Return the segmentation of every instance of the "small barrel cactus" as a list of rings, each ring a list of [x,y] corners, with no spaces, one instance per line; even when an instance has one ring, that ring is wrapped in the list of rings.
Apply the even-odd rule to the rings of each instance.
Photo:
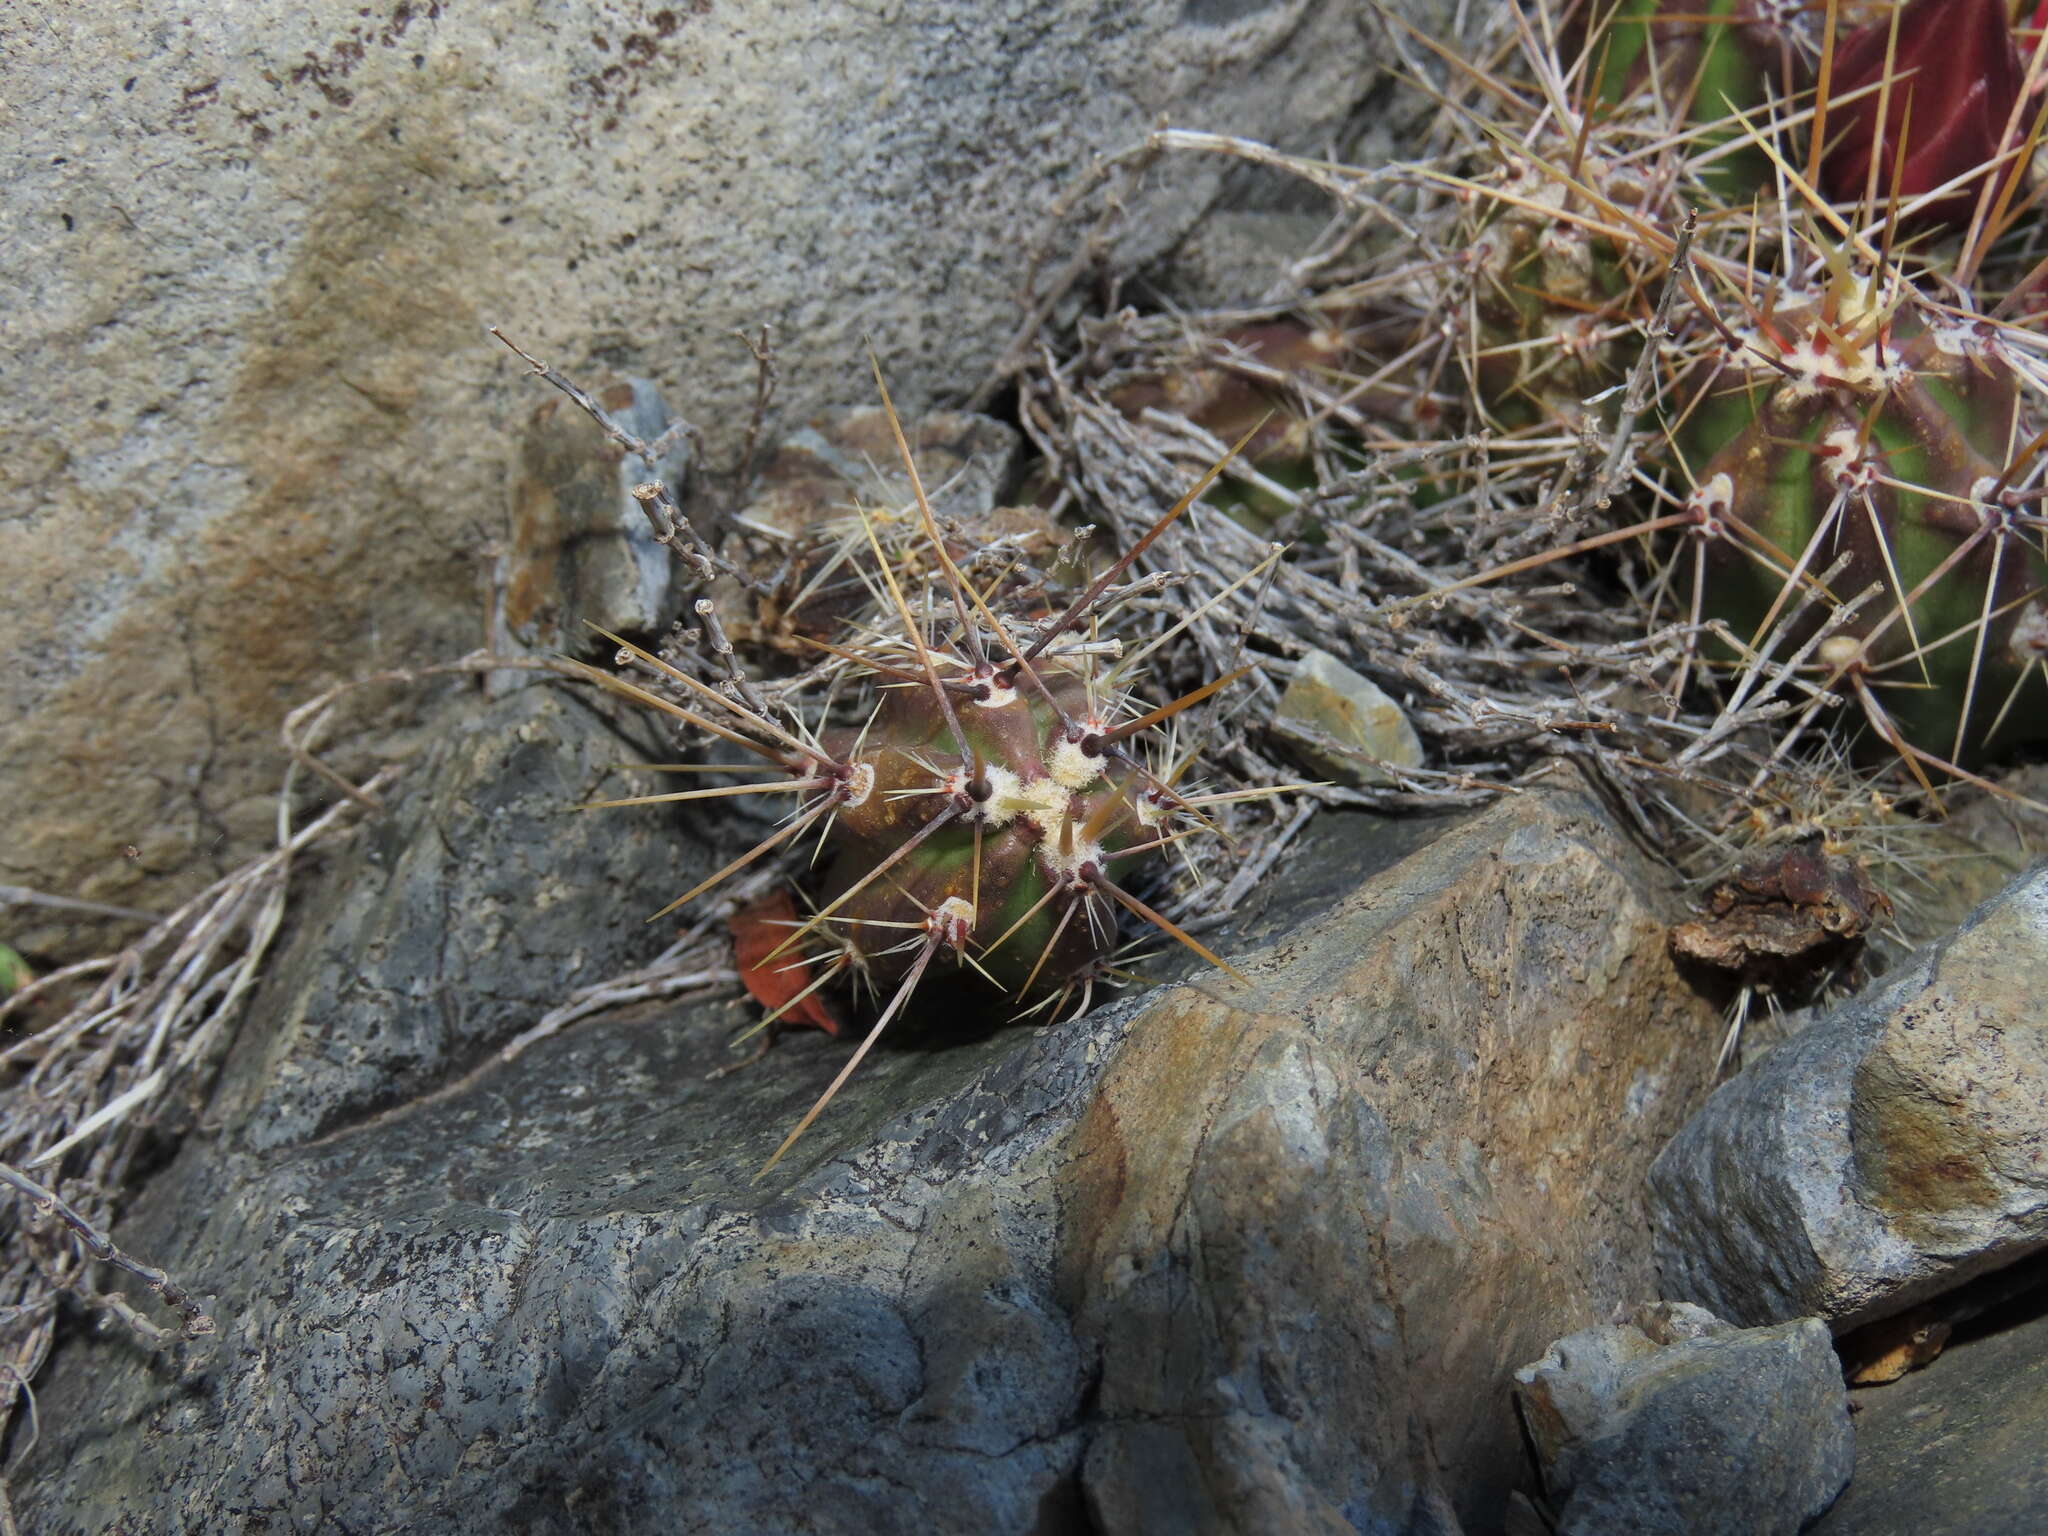
[[[1637,291],[1656,269],[1653,256],[1623,248],[1569,215],[1588,212],[1585,199],[1533,167],[1509,175],[1480,201],[1484,221],[1466,243],[1471,312],[1468,323],[1451,322],[1477,342],[1469,357],[1474,396],[1496,422],[1509,428],[1546,420],[1577,421],[1586,400],[1623,378],[1631,348]],[[1604,196],[1631,202],[1639,191],[1619,173],[1610,180],[1605,166],[1594,162],[1580,171]]]
[[[827,908],[838,906],[836,935],[879,986],[897,985],[914,960],[900,928],[918,915],[951,912],[964,925],[954,949],[973,941],[978,971],[1013,994],[1029,997],[1042,975],[1055,985],[1099,959],[1117,916],[1108,878],[1115,861],[1155,842],[1176,798],[1113,747],[1120,738],[1087,697],[1082,677],[1062,669],[1039,670],[1037,687],[996,670],[950,700],[950,716],[932,690],[907,687],[889,692],[862,742],[853,731],[829,739],[873,771],[873,793],[840,809],[823,893]],[[887,863],[886,879],[872,878]]]
[[[2039,525],[2013,487],[2024,458],[2018,378],[1994,326],[1935,309],[1902,285],[1857,276],[1839,256],[1816,290],[1782,294],[1739,327],[1699,385],[1675,440],[1695,485],[1686,508],[1706,545],[1705,607],[1759,647],[1781,622],[1775,653],[1782,657],[1828,628],[1814,649],[1825,685],[1858,697],[1883,743],[1922,762],[1962,763],[2048,735],[2048,701],[2042,686],[2044,560]],[[1875,585],[1884,595],[1840,612]]]
[[[1000,583],[981,591],[962,573],[938,530],[899,429],[897,436],[925,534],[917,568],[932,578],[913,600],[903,591],[910,564],[866,528],[879,606],[822,647],[845,663],[842,678],[875,686],[874,707],[860,726],[778,718],[740,682],[720,690],[615,635],[620,664],[643,674],[639,682],[589,668],[592,680],[750,752],[785,776],[774,781],[597,802],[602,806],[641,805],[741,794],[793,794],[797,808],[778,831],[663,909],[670,912],[807,831],[819,832],[827,859],[812,909],[752,963],[785,966],[801,986],[779,986],[771,1023],[828,986],[865,988],[884,1001],[858,1051],[769,1161],[771,1167],[815,1118],[891,1021],[963,984],[988,1005],[996,988],[1031,1008],[1083,997],[1117,946],[1126,911],[1229,971],[1224,961],[1129,890],[1127,871],[1148,855],[1212,825],[1202,807],[1235,797],[1178,791],[1179,769],[1148,763],[1135,739],[1243,675],[1234,672],[1149,711],[1128,697],[1115,667],[1096,670],[1105,646],[1093,634],[1112,583],[1215,480],[1220,464],[1052,619],[1012,602]]]

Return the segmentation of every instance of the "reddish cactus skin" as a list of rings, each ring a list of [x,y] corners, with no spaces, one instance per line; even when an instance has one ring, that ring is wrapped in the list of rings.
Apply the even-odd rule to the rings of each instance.
[[[1106,957],[1116,938],[1116,911],[1094,884],[1118,851],[1148,835],[1142,823],[1163,820],[1163,806],[1132,767],[1094,747],[1107,724],[1091,716],[1086,687],[1070,673],[1049,669],[1038,676],[1072,726],[1062,723],[1050,700],[1029,685],[1005,689],[991,679],[986,700],[965,695],[954,706],[965,752],[929,690],[906,686],[888,694],[855,761],[874,768],[874,790],[860,805],[842,809],[833,836],[835,854],[820,895],[827,906],[922,832],[923,840],[890,868],[889,878],[869,882],[840,908],[835,937],[861,956],[861,966],[879,988],[896,985],[914,958],[902,926],[957,900],[981,970],[1010,992],[1034,997],[1061,990],[1071,976]],[[852,732],[837,743],[850,750]]]
[[[1835,201],[1854,202],[1866,196],[1874,160],[1877,200],[1895,195],[1902,204],[1991,164],[2007,140],[2008,124],[2022,92],[2024,71],[2002,0],[1911,0],[1898,13],[1895,49],[1890,16],[1874,20],[1846,36],[1838,46],[1830,96],[1844,96],[1883,81],[1889,54],[1892,80],[1888,95],[1873,91],[1828,114],[1827,137],[1835,143],[1822,165],[1822,188]],[[1922,227],[1968,225],[1978,204],[1985,178],[1981,176],[1920,210],[1913,221]],[[2018,173],[2017,162],[2003,174],[2009,179]],[[1893,177],[1903,135],[1903,159]]]

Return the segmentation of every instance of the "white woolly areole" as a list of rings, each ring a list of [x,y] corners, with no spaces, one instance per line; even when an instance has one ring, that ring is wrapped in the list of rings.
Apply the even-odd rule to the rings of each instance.
[[[1844,387],[1861,392],[1892,390],[1905,382],[1910,374],[1896,348],[1889,344],[1890,324],[1886,285],[1876,279],[1842,272],[1829,281],[1824,297],[1809,298],[1801,292],[1788,293],[1777,314],[1777,332],[1759,326],[1744,333],[1752,363],[1774,358],[1784,371],[1780,392],[1791,401],[1802,401],[1827,390]],[[1817,303],[1832,311],[1826,335],[1818,323],[1809,323],[1798,333],[1788,335],[1798,308]]]
[[[978,817],[988,825],[999,828],[1007,825],[1019,815],[1030,809],[1035,803],[1025,792],[1023,782],[1014,771],[996,764],[988,764],[984,770],[983,779],[989,791],[987,798],[980,803],[977,809]]]
[[[1019,691],[1014,687],[1005,687],[991,677],[983,681],[989,695],[985,698],[969,697],[967,702],[973,707],[988,710],[993,710],[1008,707],[1017,701]]]
[[[1084,752],[1079,743],[1068,740],[1063,733],[1053,747],[1048,767],[1053,780],[1071,790],[1083,790],[1103,774],[1104,766],[1102,757]]]
[[[876,770],[870,762],[856,762],[848,776],[842,783],[840,794],[841,802],[846,808],[858,807],[866,803],[874,791],[876,780]]]
[[[1103,866],[1104,851],[1100,843],[1080,836],[1077,831],[1074,837],[1071,852],[1063,854],[1058,835],[1049,834],[1038,850],[1043,867],[1049,879],[1060,884],[1080,886],[1092,883],[1083,871],[1099,874]]]
[[[975,907],[968,901],[958,896],[948,896],[927,917],[927,930],[944,943],[955,949],[963,949],[976,923]]]
[[[1948,355],[1975,358],[1987,357],[1997,351],[1997,337],[1982,322],[1975,320],[1960,320],[1945,316],[1930,316],[1926,324],[1926,331],[1938,351]]]
[[[1007,803],[1007,820],[1021,814],[1039,831],[1048,836],[1056,835],[1061,820],[1067,814],[1071,792],[1049,777],[1019,783],[1012,774],[1012,781],[1016,786]]]
[[[2048,609],[2036,602],[2022,610],[2010,631],[2009,650],[2013,659],[2024,665],[2048,655]]]
[[[1718,472],[1696,488],[1686,503],[1686,510],[1711,525],[1719,523],[1731,510],[1734,490],[1731,476],[1726,472]]]
[[[1998,503],[2000,488],[1998,476],[1979,476],[1973,483],[1971,489],[1971,498],[1981,523],[1992,526],[2005,522],[2004,509]]]
[[[1819,658],[1824,665],[1837,670],[1847,670],[1857,666],[1862,659],[1865,648],[1864,639],[1848,634],[1835,634],[1822,641],[1818,651]]]
[[[1798,402],[1832,388],[1846,388],[1861,392],[1884,391],[1905,383],[1909,372],[1894,346],[1858,345],[1846,359],[1817,327],[1798,339],[1789,350],[1775,350],[1768,337],[1757,337],[1757,350],[1767,356],[1775,355],[1789,372],[1780,390],[1790,399]]]
[[[1852,427],[1839,427],[1824,434],[1820,446],[1830,480],[1840,490],[1867,490],[1876,483],[1877,464],[1865,451],[1858,430]]]

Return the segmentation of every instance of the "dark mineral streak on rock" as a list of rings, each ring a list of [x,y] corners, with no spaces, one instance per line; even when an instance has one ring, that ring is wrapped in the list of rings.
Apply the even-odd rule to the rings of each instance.
[[[845,1057],[845,1046],[808,1034],[736,1079],[704,1083],[741,1015],[716,1001],[594,1019],[470,1079],[465,1073],[569,986],[635,954],[641,914],[701,859],[622,819],[555,815],[608,747],[602,724],[542,690],[523,690],[445,748],[440,769],[340,867],[248,1024],[213,1117],[141,1197],[119,1237],[217,1297],[218,1348],[182,1382],[117,1335],[69,1339],[38,1386],[44,1431],[15,1487],[25,1529],[48,1533],[312,1528],[337,1532],[1487,1531],[1526,1473],[1506,1387],[1511,1366],[1649,1289],[1637,1189],[1705,1074],[1714,1021],[1673,972],[1663,937],[1676,907],[1650,870],[1578,795],[1542,790],[1431,828],[1333,817],[1226,946],[1253,978],[1249,991],[1207,970],[1074,1022],[876,1054],[770,1182],[751,1176]]]

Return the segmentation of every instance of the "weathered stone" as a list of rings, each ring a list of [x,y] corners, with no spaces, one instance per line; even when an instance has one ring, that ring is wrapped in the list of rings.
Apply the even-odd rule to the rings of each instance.
[[[313,0],[289,7],[187,6],[143,17],[121,0],[70,0],[6,28],[0,94],[10,105],[0,342],[9,370],[0,403],[0,656],[0,803],[9,807],[0,881],[159,911],[266,844],[281,713],[341,676],[462,655],[481,633],[479,554],[499,534],[505,448],[544,388],[484,333],[492,322],[554,364],[591,379],[609,370],[651,377],[704,432],[715,468],[735,459],[754,399],[754,361],[732,332],[776,326],[783,410],[798,421],[826,403],[867,398],[870,337],[908,415],[975,388],[1019,327],[1018,295],[1053,207],[1102,154],[1129,149],[1163,116],[1320,153],[1384,79],[1367,14],[1349,0],[1190,7],[1181,0],[1034,0],[1001,8],[944,0],[881,7],[726,0],[626,0],[585,12],[529,0]],[[1221,158],[1181,157],[1131,194],[1107,261],[1127,272],[1245,193]],[[5,937],[29,957],[77,953],[98,930],[32,910]],[[1050,245],[1061,261],[1085,225]]]
[[[1681,1303],[1642,1308],[1630,1324],[1599,1326],[1557,1341],[1544,1358],[1515,1372],[1526,1416],[1543,1462],[1561,1536],[1790,1536],[1828,1507],[1849,1479],[1855,1453],[1845,1390],[1826,1324],[1811,1318],[1762,1329],[1738,1330],[1700,1309]]]
[[[27,1528],[50,1532],[315,1524],[334,1531],[1062,1531],[1486,1530],[1526,1474],[1505,1380],[1512,1365],[1652,1284],[1638,1232],[1642,1170],[1704,1082],[1714,1020],[1671,968],[1663,933],[1676,908],[1657,876],[1581,796],[1541,789],[1447,826],[1334,817],[1307,839],[1234,933],[1209,934],[1252,978],[1248,988],[1208,970],[1081,1020],[878,1051],[768,1183],[751,1176],[846,1056],[844,1046],[809,1032],[736,1079],[704,1083],[738,1017],[710,1005],[597,1019],[464,1079],[458,1073],[541,1008],[530,981],[582,944],[568,911],[630,926],[647,905],[635,872],[533,924],[520,995],[490,1001],[499,1036],[433,1023],[455,970],[423,990],[383,984],[372,1008],[332,976],[413,926],[465,919],[360,896],[362,922],[303,939],[236,1048],[244,1068],[118,1234],[216,1298],[217,1349],[181,1383],[116,1337],[70,1339],[38,1386],[43,1433],[15,1487]],[[490,870],[526,836],[585,835],[568,816],[528,829],[479,790],[442,798],[414,857]],[[384,1095],[358,1066],[408,1031],[418,1041]]]
[[[2041,1449],[2048,1430],[2048,1270],[2038,1258],[2017,1268],[2032,1271],[2035,1289],[1963,1328],[1937,1359],[1892,1384],[1856,1391],[1857,1472],[1847,1491],[1814,1529],[1814,1536],[2038,1536],[2048,1504],[2048,1462]],[[1978,1285],[2005,1280],[2002,1274]]]
[[[766,459],[735,518],[736,524],[784,545],[804,538],[822,521],[851,522],[856,507],[893,509],[911,505],[911,493],[886,411],[877,405],[823,410],[780,441]],[[1000,493],[1015,476],[1022,436],[1016,429],[988,417],[965,412],[935,411],[903,425],[930,503],[938,518],[980,518],[993,510]]]
[[[412,790],[391,814],[370,820],[300,917],[291,944],[253,1010],[261,1025],[232,1051],[215,1107],[257,1150],[292,1144],[426,1091],[527,1025],[567,992],[652,957],[669,935],[644,924],[644,916],[709,869],[701,842],[678,839],[675,821],[656,815],[574,814],[618,763],[659,755],[644,714],[553,685],[527,689],[466,717],[459,700],[441,742],[407,771]]]
[[[1375,684],[1325,652],[1312,649],[1303,656],[1279,702],[1270,730],[1314,769],[1350,786],[1392,783],[1382,764],[1404,769],[1421,766],[1423,752],[1419,736],[1401,707]]]
[[[733,639],[783,647],[811,662],[820,654],[804,640],[843,642],[845,627],[872,599],[847,556],[866,552],[869,533],[894,552],[919,528],[916,503],[887,414],[879,405],[825,410],[773,445],[730,520],[739,536],[727,551],[749,569],[753,587],[727,576],[711,592]],[[984,415],[937,410],[902,425],[928,502],[955,558],[971,564],[978,555],[1004,560],[1045,558],[1056,544],[1060,530],[1036,508],[999,508],[998,498],[1015,481],[1022,440],[1018,430]],[[914,577],[925,562],[922,536],[914,537],[898,569]]]
[[[1547,1469],[1564,1469],[1579,1445],[1594,1438],[1615,1410],[1615,1400],[1635,1370],[1656,1351],[1680,1341],[1728,1332],[1732,1326],[1690,1303],[1655,1303],[1636,1308],[1630,1323],[1595,1326],[1554,1343],[1543,1359],[1515,1371],[1522,1417],[1541,1464]]]
[[[1505,1389],[1507,1371],[1565,1328],[1583,1326],[1653,1283],[1630,1232],[1653,1126],[1681,1113],[1709,1069],[1711,1018],[1671,969],[1659,932],[1657,883],[1633,852],[1574,795],[1491,811],[1353,893],[1329,915],[1278,941],[1242,996],[1208,985],[1163,998],[1140,1019],[1080,1113],[1070,1167],[1065,1286],[1083,1326],[1105,1344],[1086,1479],[1091,1506],[1111,1529],[1166,1529],[1141,1519],[1162,1487],[1202,1513],[1193,1529],[1292,1529],[1294,1519],[1423,1527],[1446,1498],[1462,1520],[1491,1525],[1515,1480],[1520,1436]],[[1626,1030],[1598,1023],[1599,1016],[1646,1021]]]
[[[2048,994],[2048,867],[2043,865],[1979,908],[1958,931],[1862,996],[1808,1026],[1720,1089],[1657,1160],[1649,1180],[1665,1291],[1749,1324],[1817,1314],[1845,1331],[2048,1246],[2048,1027],[2039,1000]]]
[[[646,635],[664,627],[680,609],[675,557],[658,541],[654,526],[630,492],[637,485],[658,478],[673,489],[681,487],[689,458],[687,437],[679,433],[652,466],[608,438],[591,418],[566,398],[557,396],[536,405],[521,441],[512,483],[509,537],[495,576],[501,649],[587,650],[594,639],[588,624],[626,635]],[[657,388],[644,380],[621,380],[592,390],[597,401],[625,431],[652,445],[661,442],[672,420]]]

